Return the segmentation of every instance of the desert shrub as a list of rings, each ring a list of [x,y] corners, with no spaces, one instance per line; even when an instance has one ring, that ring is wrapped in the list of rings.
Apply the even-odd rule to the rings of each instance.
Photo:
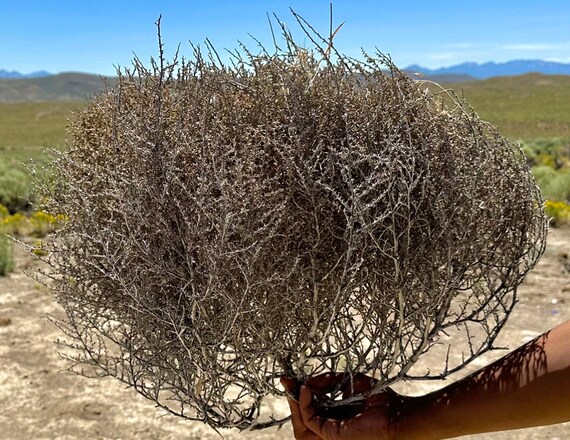
[[[570,139],[566,138],[548,138],[546,139],[537,139],[530,141],[518,141],[521,143],[521,147],[527,158],[531,166],[548,166],[553,168],[570,167]]]
[[[570,143],[568,139],[560,138],[552,138],[523,143],[523,150],[527,156],[529,162],[533,164],[532,172],[545,198],[553,200],[570,201]]]
[[[54,158],[53,186],[46,196],[48,212],[61,212],[69,219],[44,245],[51,268],[48,286],[69,317],[58,323],[75,355],[68,355],[80,371],[118,378],[171,412],[218,427],[250,428],[282,423],[261,410],[267,395],[283,395],[277,381],[283,375],[303,380],[326,371],[370,374],[379,380],[374,393],[403,378],[446,377],[491,348],[514,304],[517,286],[542,253],[547,226],[540,195],[520,150],[452,95],[433,95],[402,73],[382,54],[357,62],[335,52],[331,45],[304,50],[285,34],[288,49],[236,56],[232,65],[219,65],[214,52],[204,57],[198,50],[192,60],[168,62],[162,57],[147,68],[136,59],[132,70],[119,72],[119,82],[80,111],[70,127],[69,151]],[[429,372],[417,366],[425,353],[442,348],[442,367]]]
[[[0,225],[0,276],[4,276],[13,270],[14,263],[13,260],[13,256],[12,243],[10,239],[3,230]]]
[[[1,204],[0,205],[0,220],[1,220],[9,216],[10,214],[8,208],[7,208]]]
[[[544,153],[540,153],[536,155],[536,161],[539,166],[547,166],[553,168],[557,168],[557,158],[554,156],[550,154]]]
[[[570,169],[562,169],[551,173],[546,173],[539,179],[537,178],[544,197],[551,200],[570,201]]]
[[[0,203],[12,212],[23,211],[27,210],[30,206],[31,195],[30,191],[32,186],[30,176],[22,169],[15,167],[10,167],[3,163],[0,163]]]
[[[31,228],[31,235],[38,237],[43,237],[52,232],[62,224],[66,220],[64,215],[59,214],[55,215],[39,210],[34,212],[29,216],[29,220]]]
[[[31,234],[32,228],[29,219],[27,216],[19,212],[7,216],[1,219],[1,223],[0,227],[7,233],[11,235],[25,236]]]
[[[545,204],[545,209],[546,213],[551,219],[551,225],[557,227],[555,226],[560,226],[570,224],[570,206],[566,203],[561,201],[547,200]]]
[[[28,215],[18,212],[11,215],[7,209],[0,204],[0,227],[5,232],[12,235],[23,236],[27,236],[44,237],[48,234],[53,232],[68,220],[63,214],[53,215],[43,211],[35,211]]]
[[[520,140],[521,145],[524,152],[530,152],[534,154],[544,154],[553,155],[570,156],[568,149],[570,146],[570,139],[562,137],[554,137],[552,138],[540,138],[532,140]]]
[[[557,173],[552,167],[544,165],[540,166],[536,166],[532,168],[532,173],[538,185],[541,187],[545,185],[556,177]]]

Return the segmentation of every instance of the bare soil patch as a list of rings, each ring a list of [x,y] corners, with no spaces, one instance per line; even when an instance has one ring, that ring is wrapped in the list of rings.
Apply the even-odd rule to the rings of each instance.
[[[0,280],[0,439],[14,440],[23,439],[219,439],[218,434],[204,425],[187,421],[168,415],[115,379],[87,379],[65,371],[66,364],[58,358],[58,348],[53,342],[59,335],[58,329],[46,320],[45,315],[61,313],[60,309],[42,287],[21,272],[37,264],[20,249],[16,249],[16,272]],[[547,250],[540,263],[529,275],[519,290],[519,301],[497,344],[512,350],[552,327],[570,318],[570,229],[553,229],[549,235]],[[570,439],[570,423],[558,425],[510,432],[463,437],[469,439]],[[223,431],[224,438],[232,440],[243,439],[293,439],[290,425],[278,430],[274,428],[258,432]],[[421,394],[449,383],[400,383],[395,388],[402,393]],[[496,351],[476,360],[469,369],[451,380],[461,377],[504,355],[507,351]],[[288,414],[285,400],[275,402],[275,409],[282,415]]]

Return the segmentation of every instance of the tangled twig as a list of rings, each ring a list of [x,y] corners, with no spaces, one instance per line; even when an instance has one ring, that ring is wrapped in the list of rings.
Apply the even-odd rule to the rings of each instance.
[[[478,118],[466,104],[451,94],[433,94],[403,74],[382,53],[358,62],[337,52],[330,39],[318,37],[300,21],[317,47],[311,51],[297,45],[286,31],[287,50],[234,56],[230,67],[210,52],[204,56],[196,47],[194,59],[166,61],[163,54],[147,68],[137,59],[132,70],[119,72],[119,82],[79,112],[70,127],[69,149],[55,158],[53,182],[45,188],[49,210],[67,215],[70,221],[53,236],[46,259],[51,266],[48,285],[68,316],[58,323],[74,353],[68,355],[84,374],[115,376],[170,412],[217,427],[253,428],[284,423],[263,412],[265,397],[283,394],[277,383],[282,374],[303,380],[326,371],[369,374],[378,379],[377,391],[402,378],[443,378],[489,350],[513,307],[517,286],[543,253],[546,224],[540,196],[519,149]],[[436,372],[418,368],[425,353],[443,346],[444,366]]]

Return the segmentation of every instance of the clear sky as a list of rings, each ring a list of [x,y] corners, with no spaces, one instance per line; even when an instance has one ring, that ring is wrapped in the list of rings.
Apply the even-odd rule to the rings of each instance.
[[[144,61],[157,54],[155,20],[162,14],[162,30],[167,56],[172,55],[179,42],[182,54],[188,57],[191,53],[189,41],[199,45],[208,37],[218,49],[235,48],[239,39],[255,50],[256,43],[248,37],[248,32],[271,47],[271,34],[265,13],[275,13],[299,36],[298,27],[288,10],[290,6],[324,34],[328,34],[329,0],[217,1],[195,0],[0,0],[0,69],[15,70],[25,73],[40,70],[52,72],[77,71],[111,75],[117,65],[129,66],[134,53]],[[352,56],[358,56],[361,48],[373,51],[375,47],[390,55],[399,67],[415,64],[433,68],[465,62],[506,61],[514,59],[540,59],[570,62],[570,0],[457,0],[453,1],[429,0],[334,0],[334,24],[346,22],[335,39],[339,51]]]

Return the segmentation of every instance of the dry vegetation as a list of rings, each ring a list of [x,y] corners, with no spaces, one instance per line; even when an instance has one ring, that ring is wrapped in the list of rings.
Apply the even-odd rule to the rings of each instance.
[[[0,414],[1,438],[13,440],[46,439],[77,440],[91,439],[176,440],[221,440],[220,436],[205,424],[167,415],[149,400],[143,398],[120,382],[112,378],[94,380],[64,371],[66,362],[58,358],[58,347],[52,342],[60,336],[60,331],[45,319],[46,313],[62,317],[64,313],[49,294],[21,272],[42,265],[17,245],[14,249],[15,272],[0,278],[0,382]],[[545,331],[570,318],[570,279],[567,255],[570,248],[570,229],[558,228],[549,232],[547,248],[538,265],[526,277],[517,294],[519,301],[496,342],[500,346],[514,349]],[[400,393],[407,395],[423,395],[461,378],[505,355],[507,351],[497,350],[483,355],[466,368],[442,381],[402,381],[392,386]],[[570,423],[530,429],[468,436],[464,439],[505,440],[548,440],[568,438]],[[289,423],[282,428],[240,433],[235,430],[221,430],[224,440],[290,440],[294,437]],[[288,414],[288,406],[284,398],[269,399],[274,414],[282,417]],[[436,353],[426,353],[432,366],[437,367],[445,361]]]
[[[465,356],[428,375],[439,379],[458,370],[490,348],[514,305],[516,288],[543,252],[546,224],[540,196],[521,152],[458,100],[445,108],[438,96],[425,92],[381,55],[358,63],[339,54],[299,19],[309,38],[316,39],[313,51],[300,48],[285,31],[285,49],[258,55],[237,53],[232,66],[220,65],[213,49],[205,57],[197,50],[193,60],[167,63],[162,56],[148,69],[136,60],[134,70],[120,73],[119,83],[80,111],[71,126],[69,151],[56,157],[52,182],[45,187],[49,212],[61,213],[69,219],[47,245],[48,286],[68,315],[58,323],[75,354],[69,356],[83,374],[117,377],[169,411],[219,427],[261,427],[284,422],[262,412],[265,396],[282,394],[277,381],[282,374],[304,380],[323,371],[363,372],[379,378],[377,391],[403,378],[426,377],[410,369],[441,340],[441,334],[457,331],[469,337],[450,341]]]

